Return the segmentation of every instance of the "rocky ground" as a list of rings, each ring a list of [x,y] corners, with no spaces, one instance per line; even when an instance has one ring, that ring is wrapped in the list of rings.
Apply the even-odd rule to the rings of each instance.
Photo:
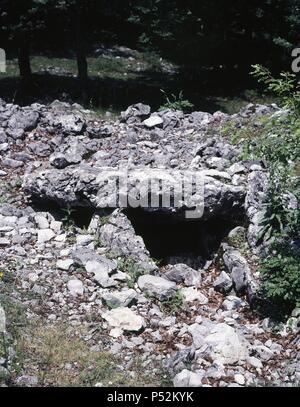
[[[151,107],[139,104],[128,108],[117,121],[97,119],[93,114],[77,105],[55,102],[48,106],[35,104],[24,108],[0,100],[0,191],[0,367],[2,385],[22,386],[89,385],[94,386],[127,385],[226,386],[297,385],[300,375],[298,324],[300,313],[296,310],[288,323],[278,325],[268,317],[259,314],[252,309],[259,300],[259,276],[256,270],[260,221],[263,214],[263,199],[266,188],[267,172],[262,163],[241,159],[242,142],[234,143],[223,132],[233,120],[240,129],[250,120],[259,128],[263,116],[285,114],[276,106],[249,105],[234,116],[196,112],[189,115],[169,110],[151,114]],[[184,171],[201,172],[204,180],[204,214],[200,221],[187,221],[183,215],[183,208],[125,209],[117,202],[110,202],[110,184],[106,182],[107,171],[116,170],[124,163],[134,176],[128,180],[132,191],[142,179],[150,179],[155,168],[159,178],[167,171],[180,174]],[[198,195],[183,205],[185,209],[193,209]]]

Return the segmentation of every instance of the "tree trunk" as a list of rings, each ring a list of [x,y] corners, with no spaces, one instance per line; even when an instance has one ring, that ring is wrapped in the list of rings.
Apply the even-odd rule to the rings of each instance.
[[[26,82],[29,82],[31,78],[31,68],[30,61],[29,48],[27,44],[23,42],[21,42],[19,46],[18,62],[19,66],[19,70],[21,79]]]
[[[88,67],[87,62],[86,55],[83,49],[78,47],[77,52],[77,58],[78,74],[78,78],[82,95],[82,98],[85,105],[88,101]]]
[[[85,30],[82,21],[84,18],[83,7],[78,7],[77,16],[77,28],[76,43],[77,41],[76,48],[77,61],[78,71],[78,78],[82,96],[83,103],[86,104],[88,103],[88,66],[86,54],[85,39]]]

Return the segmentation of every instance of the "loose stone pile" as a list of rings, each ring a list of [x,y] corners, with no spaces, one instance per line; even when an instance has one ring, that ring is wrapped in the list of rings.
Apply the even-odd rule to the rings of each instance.
[[[217,111],[214,115],[202,112],[185,115],[181,112],[168,110],[152,113],[149,106],[139,104],[132,106],[115,122],[101,120],[79,106],[56,102],[48,106],[34,104],[23,108],[0,100],[0,150],[1,158],[0,251],[1,273],[12,273],[15,285],[11,295],[13,300],[23,304],[28,318],[42,317],[49,324],[64,320],[76,329],[84,325],[88,332],[85,340],[96,349],[105,349],[123,358],[124,368],[130,371],[131,361],[138,354],[146,371],[153,372],[163,367],[168,373],[176,386],[247,386],[273,382],[294,383],[300,378],[300,362],[297,355],[300,343],[297,337],[299,314],[295,311],[292,322],[275,333],[270,318],[261,319],[251,311],[250,306],[258,297],[259,278],[254,267],[268,173],[261,163],[239,160],[242,145],[233,145],[219,134],[218,129],[234,116],[243,126],[243,120],[267,114],[281,114],[276,106],[250,105],[232,117]],[[216,246],[216,239],[208,228],[199,237],[199,244],[206,248],[192,258],[186,252],[166,257],[161,264],[152,258],[145,238],[137,233],[128,213],[117,203],[109,205],[109,210],[102,209],[109,200],[109,186],[104,181],[106,171],[119,168],[121,162],[135,174],[129,181],[132,189],[140,178],[151,178],[153,169],[158,170],[158,178],[168,171],[200,171],[204,178],[204,212],[201,222],[226,221],[231,225],[225,239]],[[166,216],[175,228],[185,221],[181,208],[171,206],[150,211],[144,208],[144,215]],[[13,346],[0,354],[0,372],[9,377],[13,355]],[[0,336],[10,338],[4,309],[0,305]],[[185,209],[192,209],[197,202],[198,196],[186,203]],[[0,280],[0,288],[5,287],[5,279]],[[25,385],[37,382],[31,378]],[[26,370],[20,374],[26,378]]]

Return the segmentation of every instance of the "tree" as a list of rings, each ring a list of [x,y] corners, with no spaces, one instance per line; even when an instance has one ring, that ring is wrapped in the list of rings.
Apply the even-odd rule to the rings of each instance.
[[[213,69],[242,70],[248,75],[251,64],[258,63],[271,63],[281,69],[283,64],[287,62],[287,56],[295,43],[300,27],[299,0],[235,0],[228,2],[228,0],[185,0],[141,0],[140,2],[131,1],[132,14],[129,20],[140,29],[140,39],[142,46],[156,48],[180,64],[186,69],[189,65],[197,71],[204,67],[209,70]]]
[[[44,20],[49,34],[53,29],[52,25],[54,20],[56,23],[54,28],[60,30],[62,37],[68,37],[76,54],[78,71],[78,79],[84,104],[88,101],[88,77],[87,44],[93,41],[95,32],[99,30],[98,26],[103,22],[106,6],[110,3],[106,0],[35,0],[44,6]],[[64,22],[57,25],[57,21]]]
[[[64,44],[76,52],[79,84],[84,100],[88,100],[88,68],[87,57],[89,45],[100,39],[112,45],[118,41],[126,45],[135,45],[138,41],[140,49],[157,51],[180,65],[185,76],[192,77],[197,80],[205,72],[209,73],[213,72],[215,77],[221,78],[225,72],[230,72],[235,82],[237,72],[242,72],[244,78],[248,76],[249,68],[252,64],[276,65],[282,70],[284,63],[290,63],[290,50],[297,46],[300,27],[300,9],[299,0],[231,0],[156,0],[0,0],[1,32],[5,31],[19,50],[19,63],[21,78],[29,79],[31,74],[29,53],[32,45],[43,51],[53,42],[57,48],[63,49]]]
[[[28,81],[30,79],[31,73],[29,51],[30,38],[35,22],[35,13],[33,7],[33,2],[30,0],[25,0],[20,3],[16,0],[3,0],[1,3],[2,30],[7,33],[8,37],[15,43],[18,50],[18,59],[21,79]]]
[[[92,0],[87,1],[81,0],[39,0],[40,4],[43,4],[44,8],[44,20],[46,24],[48,32],[49,34],[53,29],[52,25],[54,21],[61,21],[62,16],[63,18],[64,24],[55,28],[61,30],[61,35],[70,35],[74,36],[75,52],[76,52],[78,71],[78,78],[82,95],[83,102],[87,102],[88,94],[88,66],[86,52],[87,31],[87,27],[89,27],[89,20],[95,8],[96,1]]]

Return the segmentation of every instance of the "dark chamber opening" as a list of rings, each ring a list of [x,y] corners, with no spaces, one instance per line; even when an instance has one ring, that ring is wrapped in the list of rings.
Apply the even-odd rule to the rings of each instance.
[[[217,252],[223,240],[236,225],[231,222],[217,218],[206,221],[180,219],[168,214],[142,211],[142,209],[129,209],[126,213],[132,224],[136,233],[142,237],[148,250],[153,258],[161,260],[163,265],[169,263],[169,257],[185,257],[202,259],[203,263],[212,258],[213,254]]]
[[[193,267],[203,267],[207,260],[212,259],[214,255],[218,250],[222,242],[228,235],[231,230],[236,227],[239,223],[219,218],[214,218],[206,221],[200,220],[188,220],[183,217],[178,217],[173,214],[156,211],[150,212],[140,208],[136,209],[127,209],[124,213],[130,221],[137,235],[142,237],[146,247],[150,253],[151,257],[160,261],[162,265],[177,263],[185,263]],[[56,220],[63,220],[69,217],[73,224],[81,228],[87,228],[89,225],[94,214],[97,213],[101,216],[108,217],[113,211],[113,209],[108,209],[96,210],[95,208],[85,207],[62,208],[55,204],[50,202],[45,202],[33,205],[36,211],[49,212],[54,216]]]

